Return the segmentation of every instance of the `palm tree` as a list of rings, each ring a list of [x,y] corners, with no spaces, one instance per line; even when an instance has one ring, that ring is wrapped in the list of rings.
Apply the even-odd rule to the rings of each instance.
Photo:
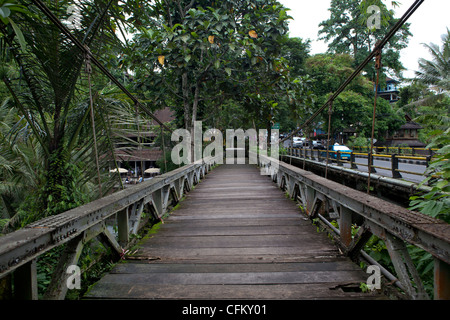
[[[419,100],[410,102],[397,110],[402,114],[406,113],[415,114],[414,120],[424,125],[425,129],[422,133],[424,139],[429,140],[432,138],[429,134],[435,131],[445,131],[448,127],[450,123],[450,119],[449,115],[450,109],[449,101],[450,79],[450,30],[447,29],[447,33],[441,37],[443,42],[442,49],[439,45],[431,43],[423,45],[428,49],[433,59],[427,60],[423,58],[419,59],[419,71],[416,71],[416,77],[413,82],[413,85],[429,87],[428,90],[429,94]],[[429,90],[431,88],[438,89],[439,93],[435,94]]]
[[[444,90],[450,90],[450,30],[447,28],[447,34],[442,36],[443,45],[441,49],[438,45],[433,43],[424,45],[429,51],[432,56],[432,60],[419,59],[419,71],[416,71],[416,77],[417,81],[428,85],[436,86]]]
[[[30,129],[23,117],[19,116],[16,109],[11,106],[11,99],[6,98],[0,106],[0,208],[0,233],[6,233],[15,229],[20,226],[20,216],[18,210],[21,200],[25,198],[27,193],[36,188],[38,182],[37,169],[40,165],[35,147],[36,141],[30,133]]]
[[[112,109],[111,98],[95,91],[90,97],[85,70],[85,55],[66,36],[35,7],[31,5],[27,7],[31,14],[16,14],[14,20],[23,33],[26,44],[25,51],[12,29],[0,21],[0,31],[7,45],[7,56],[12,57],[20,76],[12,79],[1,71],[0,75],[8,91],[14,106],[14,111],[20,115],[15,124],[9,123],[9,130],[15,134],[26,128],[29,135],[20,142],[10,140],[14,135],[5,135],[0,142],[10,155],[5,161],[19,167],[27,162],[19,157],[14,161],[14,151],[18,154],[32,144],[34,150],[33,161],[40,164],[33,167],[35,185],[28,188],[28,198],[22,201],[21,210],[27,213],[22,224],[65,211],[100,196],[97,188],[96,171],[101,173],[100,182],[105,193],[118,180],[112,181],[109,172],[101,171],[108,159],[97,156],[102,153],[113,152],[115,123],[109,119],[110,115],[119,113],[124,117],[135,118],[135,114],[124,100],[116,100]],[[95,52],[101,45],[114,44],[115,38],[109,19],[101,20],[112,1],[77,1],[83,12],[81,28],[72,32]],[[45,1],[54,14],[61,17],[66,16],[66,7],[59,2]],[[90,106],[92,102],[95,110],[93,116],[97,140],[93,139],[92,123],[90,115]],[[0,175],[2,182],[12,178],[9,174]],[[5,217],[11,220],[13,212],[9,212]],[[107,82],[103,80],[95,84],[102,86]],[[94,146],[98,146],[98,155],[93,152]],[[100,161],[97,168],[95,158]],[[94,197],[85,197],[94,193]],[[92,75],[98,79],[100,75]]]

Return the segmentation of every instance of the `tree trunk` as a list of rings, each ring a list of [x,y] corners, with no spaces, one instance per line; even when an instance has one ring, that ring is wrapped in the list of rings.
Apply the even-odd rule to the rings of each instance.
[[[185,129],[189,131],[191,126],[190,115],[190,110],[189,95],[188,78],[188,74],[186,70],[182,75],[182,93],[183,97],[184,117]]]

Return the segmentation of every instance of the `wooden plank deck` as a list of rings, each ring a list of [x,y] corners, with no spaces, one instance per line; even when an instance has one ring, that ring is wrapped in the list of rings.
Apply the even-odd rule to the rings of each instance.
[[[222,165],[210,172],[202,182],[191,191],[155,234],[144,242],[136,255],[144,259],[123,261],[91,288],[85,298],[90,299],[301,299],[367,299],[380,298],[380,295],[343,290],[341,285],[352,284],[357,288],[361,282],[366,282],[368,275],[348,259],[343,257],[324,233],[318,233],[316,228],[267,176],[262,176],[254,165]]]

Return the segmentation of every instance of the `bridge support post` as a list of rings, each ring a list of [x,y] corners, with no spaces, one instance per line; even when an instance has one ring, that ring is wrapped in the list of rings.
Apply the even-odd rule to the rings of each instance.
[[[145,203],[144,199],[137,203],[133,204],[131,213],[129,218],[129,222],[132,235],[133,234],[137,234],[140,220],[141,220],[142,213],[145,205]]]
[[[392,170],[392,177],[395,178],[402,178],[402,175],[397,171],[399,167],[399,162],[398,158],[396,154],[394,154],[391,156]]]
[[[425,290],[421,279],[415,267],[409,254],[406,246],[404,242],[400,240],[388,233],[386,233],[386,246],[399,279],[405,289],[406,293],[414,300],[424,300],[429,298]],[[410,277],[410,274],[416,286],[416,288],[413,287]]]
[[[344,246],[349,247],[352,241],[352,234],[351,230],[352,224],[352,214],[351,210],[341,205],[340,210],[340,218],[339,225],[340,237],[341,241]]]
[[[152,194],[154,208],[156,209],[158,217],[161,218],[164,214],[166,210],[170,192],[170,186],[165,186],[158,190]],[[194,175],[193,173],[192,178],[188,179],[192,181],[189,182],[190,186],[194,186],[195,180],[195,173]]]
[[[450,300],[450,265],[438,259],[435,259],[434,272],[434,300]]]
[[[73,239],[68,242],[60,259],[58,264],[53,273],[52,279],[50,283],[44,296],[44,299],[49,300],[64,300],[68,289],[67,281],[69,276],[67,272],[68,267],[72,265],[76,265],[82,252],[84,245],[84,238],[85,234],[83,232],[82,234]]]
[[[358,168],[355,162],[356,162],[355,155],[352,151],[351,153],[350,158],[350,165],[351,169],[358,169]]]
[[[37,278],[36,259],[34,259],[22,266],[16,269],[14,273],[14,295],[15,299],[22,300],[38,300]]]
[[[368,153],[368,167],[370,171],[370,173],[375,173],[377,172],[375,168],[373,166],[374,162],[374,158],[372,153]]]
[[[313,215],[313,211],[315,203],[315,191],[313,188],[306,186],[306,210],[307,214],[311,217]]]
[[[128,208],[127,208],[123,210],[119,212],[118,212],[117,216],[118,232],[118,237],[119,243],[121,247],[125,247],[128,244],[129,240],[129,223]]]
[[[343,166],[343,163],[341,161],[341,152],[339,151],[337,151],[336,156],[337,165],[339,166]]]

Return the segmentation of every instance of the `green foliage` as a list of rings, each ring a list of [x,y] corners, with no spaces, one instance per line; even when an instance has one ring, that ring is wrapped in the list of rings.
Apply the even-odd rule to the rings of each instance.
[[[432,188],[430,192],[422,195],[417,195],[410,198],[410,210],[415,210],[427,215],[444,220],[448,223],[450,222],[450,182],[450,129],[448,129],[444,132],[436,132],[436,134],[427,148],[433,148],[437,147],[441,148],[437,152],[433,160],[427,169],[426,174],[428,176],[421,184],[427,183]]]
[[[281,100],[288,98],[292,103],[294,109],[303,107],[307,100],[301,98],[307,94],[299,78],[296,83],[290,74],[288,63],[300,60],[306,47],[295,51],[287,37],[289,11],[276,1],[270,0],[246,1],[197,2],[181,1],[181,5],[159,1],[144,6],[149,13],[148,17],[139,16],[136,35],[125,60],[126,65],[136,72],[136,84],[147,92],[147,96],[164,105],[172,105],[178,117],[177,122],[189,130],[197,119],[208,120],[207,124],[213,127],[226,127],[231,119],[225,119],[226,114],[241,110],[239,117],[244,120],[235,126],[252,124],[265,128],[276,117]],[[137,12],[132,10],[133,19],[137,18]],[[286,53],[284,57],[281,53],[283,49]]]
[[[436,44],[425,44],[425,46],[429,51],[433,60],[419,59],[419,71],[416,71],[416,80],[421,83],[436,86],[445,90],[450,90],[450,30],[447,28],[447,33],[442,36],[442,47]]]
[[[295,78],[299,76],[303,76],[307,74],[304,69],[305,62],[309,55],[310,49],[310,40],[304,40],[300,38],[286,38],[282,44],[281,53],[284,59],[286,59],[287,64],[290,68],[290,73],[291,77]]]
[[[355,147],[370,147],[370,139],[366,137],[363,135],[359,135],[358,137],[352,136],[347,143],[347,146],[351,149]]]
[[[376,41],[382,39],[398,20],[394,18],[394,10],[388,10],[385,4],[379,0],[332,0],[330,7],[330,18],[320,23],[320,28],[319,35],[322,35],[321,39],[329,42],[328,49],[329,53],[347,53],[352,55],[355,59],[354,66],[359,65],[372,50],[375,46]],[[407,22],[393,37],[384,48],[383,53],[383,69],[391,72],[399,76],[401,72],[404,68],[400,61],[400,50],[406,48],[408,44],[408,38],[412,35],[409,31],[409,25]],[[373,4],[377,5],[381,11],[381,25],[379,29],[370,30],[367,25],[367,21],[370,16],[366,9]],[[368,78],[374,80],[376,72],[372,64],[364,68],[368,74]]]
[[[354,79],[350,85],[334,100],[331,121],[331,127],[332,133],[341,131],[347,128],[354,128],[359,135],[366,136],[371,136],[372,117],[374,102],[373,84],[364,76],[360,75]],[[317,108],[327,101],[330,95],[336,91],[339,87],[354,71],[352,65],[354,60],[349,54],[318,54],[307,59],[306,64],[306,70],[314,80],[313,87],[318,96],[316,104]],[[386,132],[393,132],[401,126],[404,121],[387,101],[383,99],[377,99],[377,108],[375,128],[375,132],[376,138],[381,139],[386,136]],[[324,130],[327,131],[328,125],[328,108],[321,115]]]
[[[417,116],[417,111],[415,106],[410,104],[411,103],[434,96],[434,93],[429,89],[427,85],[416,82],[414,82],[410,85],[405,86],[400,89],[400,99],[397,103],[397,106],[401,108],[406,106],[405,111],[408,112],[411,117],[414,118]]]
[[[450,188],[450,131],[449,127],[450,119],[448,113],[450,106],[450,98],[444,94],[442,94],[432,99],[428,98],[425,102],[416,106],[418,112],[417,121],[425,124],[428,143],[427,148],[439,148],[425,173],[427,177],[421,184],[427,184],[432,188],[430,192],[420,195],[416,195],[410,198],[410,209],[419,211],[424,214],[450,222],[450,200],[449,196]],[[437,45],[431,44],[427,46],[432,54],[434,60],[428,61],[421,59],[419,63],[420,70],[417,74],[417,83],[422,84],[433,85],[442,88],[448,89],[448,81],[449,75],[448,58],[450,54],[450,32],[448,29],[446,34],[443,38],[443,46],[441,50]]]
[[[26,43],[23,34],[21,30],[17,25],[12,18],[13,14],[21,13],[27,15],[31,14],[30,13],[25,6],[19,4],[14,0],[0,0],[0,27],[2,22],[5,25],[10,25],[14,32],[20,45],[22,50],[26,50]],[[1,28],[0,30],[0,40],[2,37]]]

